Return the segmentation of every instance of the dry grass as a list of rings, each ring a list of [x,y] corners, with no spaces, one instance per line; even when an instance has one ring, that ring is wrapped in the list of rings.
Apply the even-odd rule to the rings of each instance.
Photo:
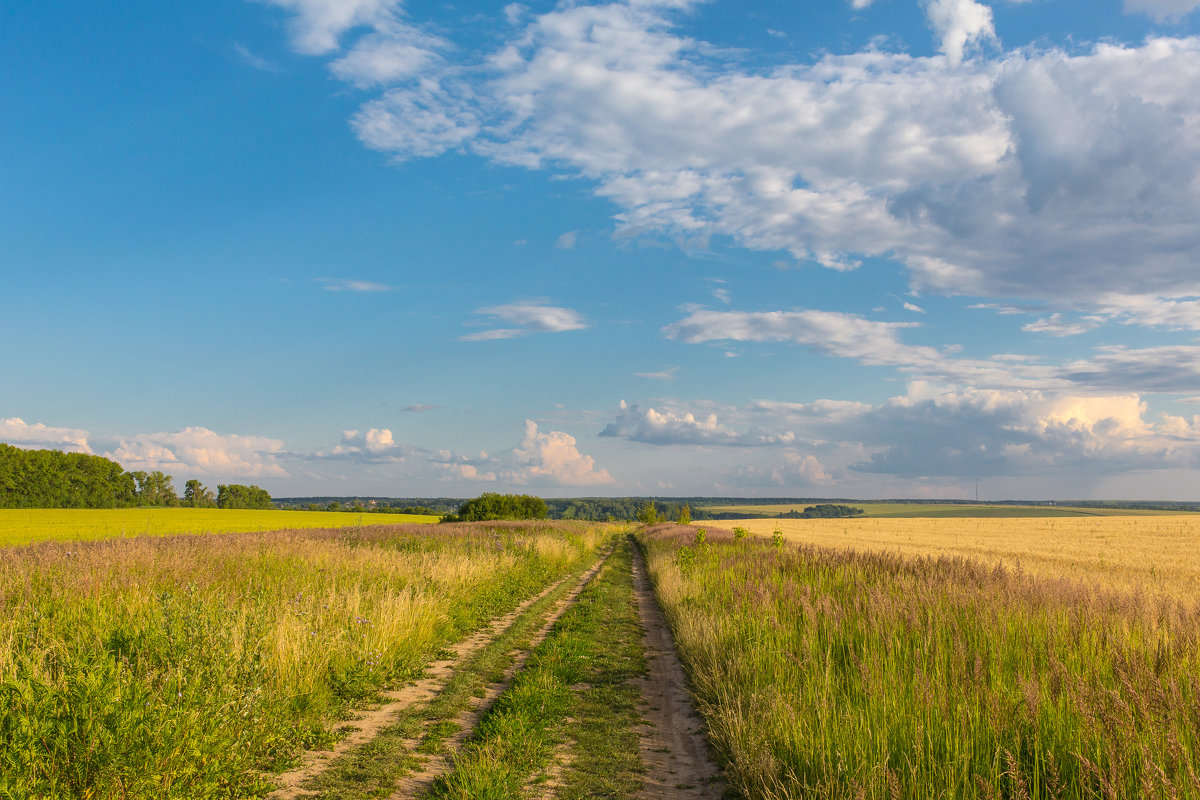
[[[787,541],[826,547],[897,553],[907,556],[949,556],[973,559],[991,565],[1001,562],[1006,566],[1041,576],[1096,582],[1107,588],[1167,594],[1184,599],[1200,597],[1200,515],[1165,515],[1161,516],[1027,519],[866,519],[796,520],[756,519],[695,523],[700,527],[731,529],[738,525],[757,535],[770,537],[775,530],[782,531]]]

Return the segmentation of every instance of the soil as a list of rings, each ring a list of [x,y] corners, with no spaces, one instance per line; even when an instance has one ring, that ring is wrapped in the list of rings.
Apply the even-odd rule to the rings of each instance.
[[[300,786],[323,773],[335,759],[352,749],[374,738],[380,730],[390,724],[399,711],[417,704],[429,701],[447,684],[457,665],[484,647],[503,632],[534,603],[560,586],[568,578],[563,578],[538,594],[522,602],[512,611],[491,621],[479,630],[449,648],[452,655],[447,658],[430,662],[423,678],[403,688],[382,693],[384,704],[360,710],[355,718],[347,724],[354,729],[330,750],[305,752],[301,764],[293,770],[273,776],[273,780],[279,787],[267,796],[266,800],[294,800],[316,794]]]
[[[644,644],[649,668],[641,686],[644,700],[643,717],[647,727],[641,741],[641,756],[647,770],[644,787],[638,800],[719,800],[726,790],[722,772],[713,758],[703,728],[703,724],[689,693],[687,678],[677,654],[668,623],[655,596],[647,573],[640,547],[634,554],[634,589],[644,632]]]

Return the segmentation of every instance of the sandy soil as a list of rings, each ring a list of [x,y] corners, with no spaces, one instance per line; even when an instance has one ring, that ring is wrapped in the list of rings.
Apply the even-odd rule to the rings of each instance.
[[[635,552],[634,569],[634,587],[644,633],[644,641],[649,669],[642,686],[644,700],[643,717],[648,727],[641,740],[641,756],[647,770],[645,787],[639,797],[643,800],[720,800],[725,790],[722,772],[713,759],[700,719],[688,691],[686,675],[678,658],[667,621],[655,597],[640,549]]]
[[[483,697],[473,698],[473,705],[453,720],[460,730],[447,740],[445,754],[430,755],[418,771],[405,776],[399,783],[396,790],[389,796],[389,800],[407,800],[418,797],[429,788],[438,777],[448,772],[453,766],[453,757],[494,702],[511,684],[513,679],[523,668],[532,650],[545,639],[553,626],[566,611],[592,579],[596,577],[608,562],[612,549],[583,576],[574,588],[558,600],[541,628],[532,636],[528,647],[516,652],[518,656],[507,670],[502,680],[489,686]],[[421,740],[417,737],[406,742],[408,750],[414,750]]]
[[[560,586],[568,578],[563,578],[537,595],[524,601],[511,612],[493,620],[470,636],[449,648],[452,653],[450,658],[429,662],[425,677],[398,690],[383,692],[384,704],[361,710],[355,719],[346,724],[355,729],[330,750],[305,752],[302,757],[302,763],[294,770],[272,777],[279,786],[266,800],[293,800],[316,793],[299,787],[324,772],[337,757],[374,738],[380,730],[390,724],[397,712],[416,704],[429,701],[446,685],[458,664],[484,647],[502,633],[534,603]]]

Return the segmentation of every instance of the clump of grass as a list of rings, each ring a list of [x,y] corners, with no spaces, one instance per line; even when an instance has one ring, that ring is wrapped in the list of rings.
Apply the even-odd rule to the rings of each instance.
[[[647,536],[650,570],[692,678],[710,734],[735,788],[747,798],[836,797],[921,798],[968,797],[1108,798],[1200,798],[1200,606],[1163,596],[1118,592],[1073,581],[1042,578],[962,559],[922,558],[806,547],[778,547],[758,539],[730,547],[731,538],[714,538],[711,547],[694,551],[686,569],[678,559],[692,531],[661,529]]]
[[[0,797],[57,796],[124,798],[256,796],[269,789],[267,775],[288,765],[300,749],[331,745],[336,721],[386,687],[416,676],[433,653],[592,558],[603,534],[583,527],[535,524],[524,526],[382,527],[56,543],[0,550],[0,764]]]

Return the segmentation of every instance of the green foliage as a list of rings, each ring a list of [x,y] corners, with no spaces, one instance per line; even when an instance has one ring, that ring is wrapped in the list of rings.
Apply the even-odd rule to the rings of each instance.
[[[692,519],[690,505],[685,502],[681,507],[676,521],[678,524],[685,525],[690,524]]]
[[[193,479],[186,481],[182,506],[197,508],[208,507],[216,507],[217,503],[215,498],[210,489],[206,488],[199,480]]]
[[[110,508],[134,505],[137,501],[135,480],[114,461],[99,456],[77,453],[65,453],[55,450],[27,450],[0,443],[0,508]]]
[[[658,511],[653,500],[647,500],[641,507],[638,512],[637,519],[644,524],[649,525],[653,525],[657,523],[659,518]]]
[[[160,471],[145,472],[141,471],[134,471],[130,473],[134,480],[136,485],[137,504],[141,506],[150,506],[175,507],[179,506],[180,502],[173,485],[173,477]]]
[[[773,546],[777,549],[782,549],[784,542],[784,537],[782,531],[778,529],[774,529],[772,536],[772,540]]]
[[[736,526],[733,528],[733,532],[735,540],[740,540],[745,538],[749,535],[749,531],[745,528],[740,526]]]
[[[267,491],[255,485],[248,486],[233,484],[231,485],[218,485],[217,506],[223,509],[269,509],[273,507],[270,495]]]
[[[540,498],[535,496],[492,493],[486,493],[464,503],[459,508],[457,514],[444,517],[443,522],[460,522],[495,520],[521,520],[544,519],[548,517],[548,509],[546,503]]]
[[[700,547],[704,545],[706,541],[707,533],[706,529],[700,527],[696,532],[694,538],[694,546]]]
[[[863,515],[864,509],[841,504],[818,504],[813,506],[806,507],[802,512],[792,511],[779,514],[779,518],[789,518],[793,519],[808,518],[839,518]]]

